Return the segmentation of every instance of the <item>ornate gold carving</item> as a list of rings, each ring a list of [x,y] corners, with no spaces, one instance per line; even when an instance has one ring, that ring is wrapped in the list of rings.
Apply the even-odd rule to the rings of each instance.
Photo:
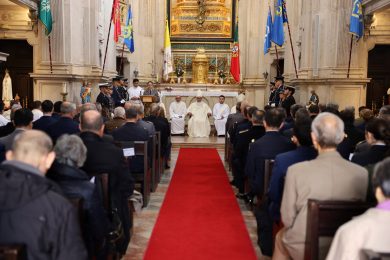
[[[206,84],[208,81],[209,61],[204,49],[198,49],[198,51],[196,55],[193,60],[192,67],[193,65],[193,77],[192,82],[198,84]]]
[[[199,32],[208,32],[206,31],[212,32],[216,32],[221,31],[221,26],[220,26],[217,24],[212,23],[201,27],[201,28],[195,24],[180,24],[180,29],[181,31],[190,32],[194,32],[192,31]]]

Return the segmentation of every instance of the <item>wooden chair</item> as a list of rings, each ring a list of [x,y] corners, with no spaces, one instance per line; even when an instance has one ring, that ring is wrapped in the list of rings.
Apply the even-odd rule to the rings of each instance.
[[[310,259],[315,260],[319,258],[319,237],[333,237],[339,227],[350,220],[355,216],[360,215],[373,205],[365,202],[347,201],[322,201],[310,199],[308,202],[307,226],[305,248],[305,260],[309,260]]]
[[[269,186],[273,168],[274,164],[274,160],[272,159],[265,159],[264,162],[264,171],[263,188],[263,192],[257,196],[257,200],[256,207],[261,207],[262,203],[266,200]]]
[[[148,204],[150,199],[151,183],[151,168],[149,162],[148,145],[148,141],[129,141],[127,142],[117,142],[117,145],[124,149],[130,148],[134,148],[134,155],[126,158],[130,166],[134,157],[138,156],[143,158],[143,172],[131,172],[134,178],[135,182],[141,185],[140,193],[141,192],[143,196],[143,207],[146,207]]]
[[[157,143],[157,160],[156,162],[158,166],[158,170],[159,174],[158,173],[159,181],[157,182],[160,182],[162,174],[163,174],[164,170],[163,159],[161,153],[161,133],[159,130],[157,133],[156,131]]]
[[[103,205],[106,210],[109,211],[110,207],[110,197],[109,178],[109,174],[107,173],[100,173],[102,174],[98,174],[94,175],[95,179],[95,184],[102,200],[103,201]]]
[[[26,260],[27,258],[27,250],[25,245],[19,244],[11,244],[9,245],[0,245],[0,259],[3,260]]]
[[[366,257],[367,260],[390,260],[390,253],[388,252],[389,253],[374,252],[373,250],[363,249],[362,251]]]

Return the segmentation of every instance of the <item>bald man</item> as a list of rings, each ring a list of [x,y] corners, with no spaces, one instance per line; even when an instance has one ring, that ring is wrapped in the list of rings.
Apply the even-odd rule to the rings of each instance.
[[[0,189],[3,193],[0,197],[0,244],[6,244],[17,243],[26,245],[28,259],[87,259],[86,251],[81,236],[76,212],[73,206],[63,197],[59,194],[59,190],[49,180],[44,177],[54,160],[55,155],[50,137],[41,131],[33,130],[27,130],[16,136],[12,149],[6,153],[7,161],[0,166]]]

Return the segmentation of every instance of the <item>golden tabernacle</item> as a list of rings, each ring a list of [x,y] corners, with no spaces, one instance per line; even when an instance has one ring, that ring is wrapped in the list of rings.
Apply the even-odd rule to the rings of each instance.
[[[232,0],[171,0],[171,37],[206,38],[228,38],[232,37]]]
[[[198,49],[197,53],[193,60],[192,67],[193,78],[192,79],[192,83],[199,84],[204,84],[208,82],[209,61],[204,49]]]

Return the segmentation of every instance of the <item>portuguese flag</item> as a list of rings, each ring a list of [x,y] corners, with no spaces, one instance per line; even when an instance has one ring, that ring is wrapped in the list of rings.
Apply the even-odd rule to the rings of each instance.
[[[235,27],[234,38],[234,42],[232,50],[231,63],[230,71],[233,77],[236,82],[240,83],[240,66],[239,51],[238,32],[238,23],[236,23]]]

